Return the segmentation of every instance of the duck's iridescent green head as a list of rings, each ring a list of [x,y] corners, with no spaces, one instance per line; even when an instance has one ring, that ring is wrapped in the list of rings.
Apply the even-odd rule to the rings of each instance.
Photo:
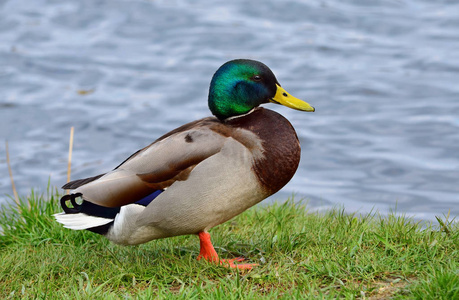
[[[284,105],[296,109],[306,111],[314,111],[314,108],[307,103],[290,95],[281,87],[272,71],[267,66],[260,62],[252,60],[242,59],[228,61],[217,70],[212,79],[210,86],[208,102],[209,107],[212,113],[221,120],[231,117],[245,114],[261,104],[271,102]]]

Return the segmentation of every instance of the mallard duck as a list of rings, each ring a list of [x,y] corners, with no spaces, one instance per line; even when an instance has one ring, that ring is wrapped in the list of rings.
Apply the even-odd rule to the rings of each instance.
[[[211,242],[208,230],[236,216],[281,189],[293,176],[297,169],[300,158],[300,144],[294,129],[288,120],[278,113],[258,106],[269,102],[283,105],[297,110],[313,112],[314,108],[307,103],[290,95],[281,87],[272,71],[261,62],[244,59],[236,59],[223,64],[216,72],[211,81],[207,104],[215,117],[209,117],[186,124],[162,136],[148,146],[134,153],[113,170],[101,175],[69,182],[61,188],[75,190],[60,199],[64,212],[54,215],[58,222],[73,230],[89,230],[103,235],[114,243],[125,245],[135,245],[157,239],[190,234],[198,234],[200,241],[200,252],[197,258],[232,268],[249,269],[257,264],[235,264],[243,258],[224,260],[219,258]]]

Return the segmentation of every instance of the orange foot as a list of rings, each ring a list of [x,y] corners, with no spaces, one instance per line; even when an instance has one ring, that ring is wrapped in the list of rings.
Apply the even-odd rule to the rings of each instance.
[[[234,262],[240,262],[245,260],[244,258],[240,257],[232,259],[219,259],[218,255],[215,250],[211,242],[210,235],[208,232],[199,232],[198,237],[199,235],[200,241],[200,253],[197,259],[199,260],[203,258],[210,262],[219,264],[225,267],[231,268],[246,269],[251,269],[255,266],[258,266],[258,264],[234,264]]]

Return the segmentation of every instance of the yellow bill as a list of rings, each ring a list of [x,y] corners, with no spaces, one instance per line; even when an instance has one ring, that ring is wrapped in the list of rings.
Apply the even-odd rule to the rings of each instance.
[[[293,109],[303,111],[314,112],[315,110],[316,109],[306,102],[290,95],[290,94],[285,91],[285,89],[280,86],[276,84],[277,88],[275,96],[270,100],[273,103],[280,104]]]

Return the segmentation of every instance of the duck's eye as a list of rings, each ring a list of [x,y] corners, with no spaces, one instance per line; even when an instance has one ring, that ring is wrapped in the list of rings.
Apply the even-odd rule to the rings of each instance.
[[[252,79],[257,82],[261,81],[262,80],[261,76],[257,75],[255,75],[255,77],[254,75]]]

